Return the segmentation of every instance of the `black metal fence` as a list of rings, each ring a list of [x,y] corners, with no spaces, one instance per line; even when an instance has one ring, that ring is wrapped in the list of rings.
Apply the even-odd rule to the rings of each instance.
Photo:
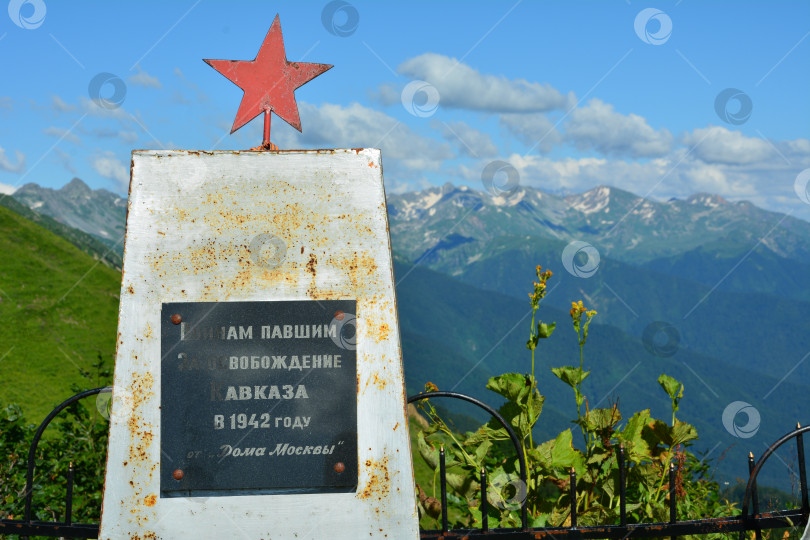
[[[550,538],[556,540],[575,539],[623,539],[629,537],[654,537],[695,535],[738,532],[743,540],[745,531],[755,531],[757,540],[762,538],[761,530],[769,529],[803,527],[807,525],[810,514],[808,499],[808,483],[804,456],[803,433],[810,431],[810,426],[796,428],[773,443],[756,463],[749,456],[749,477],[744,495],[741,515],[734,516],[677,521],[677,501],[674,463],[669,468],[669,521],[652,523],[627,523],[626,479],[627,471],[624,449],[620,447],[617,458],[619,470],[619,524],[578,527],[577,522],[576,472],[571,471],[569,485],[571,506],[569,527],[528,528],[527,502],[524,497],[521,506],[521,529],[488,529],[487,518],[486,471],[481,472],[481,485],[480,506],[482,514],[482,525],[480,529],[448,529],[447,491],[445,454],[442,447],[439,456],[441,495],[441,530],[421,532],[421,539],[504,537],[512,540]],[[792,439],[796,440],[798,455],[801,507],[771,512],[760,513],[757,491],[757,477],[767,459],[780,447]],[[468,395],[445,391],[437,391],[410,396],[408,403],[434,398],[455,398],[472,403],[485,410],[501,424],[509,435],[519,460],[520,478],[524,485],[528,485],[525,457],[519,440],[511,426],[491,407]]]
[[[495,537],[513,540],[551,538],[555,540],[611,538],[680,536],[738,532],[742,540],[746,531],[755,531],[758,540],[763,530],[780,528],[805,527],[810,517],[810,504],[808,500],[808,482],[804,456],[803,434],[810,430],[810,426],[796,428],[773,443],[756,463],[749,457],[749,474],[740,515],[734,516],[677,521],[677,498],[674,491],[674,467],[670,467],[670,518],[668,522],[650,523],[627,523],[626,477],[627,469],[622,448],[618,454],[620,494],[620,519],[618,524],[577,527],[576,478],[573,470],[569,485],[571,505],[571,523],[570,527],[529,528],[527,502],[523,500],[521,506],[521,528],[503,529],[489,529],[487,521],[486,471],[481,472],[481,506],[483,522],[481,529],[448,530],[446,469],[444,450],[440,453],[441,514],[442,530],[421,531],[421,539],[472,538]],[[72,523],[73,487],[73,468],[68,468],[64,521],[37,521],[32,519],[35,457],[37,447],[44,431],[55,417],[68,406],[86,397],[112,391],[111,387],[102,387],[80,393],[66,400],[53,410],[39,426],[29,449],[27,466],[24,516],[21,520],[0,519],[0,534],[13,534],[21,537],[36,536],[71,538],[98,538],[99,524]],[[780,447],[795,438],[797,448],[801,499],[801,507],[771,512],[760,512],[757,491],[757,477],[768,458]],[[515,432],[495,409],[473,397],[459,393],[438,391],[409,397],[408,403],[434,398],[451,398],[469,402],[485,410],[503,426],[511,439],[518,457],[521,480],[526,486],[528,473],[522,447]]]
[[[37,448],[43,433],[54,418],[66,408],[84,398],[104,392],[112,392],[112,387],[101,387],[82,392],[67,399],[58,406],[45,418],[36,431],[28,452],[25,494],[25,507],[22,520],[0,519],[0,534],[15,534],[25,538],[29,536],[41,536],[71,538],[98,538],[99,530],[99,524],[72,523],[73,493],[73,466],[68,467],[65,503],[65,520],[60,522],[54,521],[47,522],[32,520],[32,505],[34,490],[34,480],[35,458]]]

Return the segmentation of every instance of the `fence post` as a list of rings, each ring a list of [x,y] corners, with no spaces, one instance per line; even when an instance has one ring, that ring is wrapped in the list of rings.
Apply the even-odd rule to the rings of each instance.
[[[67,479],[66,500],[66,506],[65,521],[67,525],[71,525],[72,521],[72,501],[73,495],[74,473],[74,469],[73,464],[71,461],[69,464]]]
[[[488,511],[487,488],[487,476],[486,471],[482,466],[480,475],[481,491],[481,501],[482,523],[482,530],[487,532],[488,528]]]
[[[625,450],[623,444],[620,444],[618,456],[620,499],[620,526],[627,526],[626,507],[626,480],[625,457]]]
[[[802,502],[802,512],[805,519],[810,519],[810,502],[808,502],[808,488],[803,439],[803,434],[799,433],[796,438],[800,482],[800,486]],[[797,429],[801,429],[801,425],[797,421]]]
[[[446,461],[444,445],[440,445],[440,456],[441,498],[442,520],[442,531],[447,533],[448,527],[447,496],[446,481]]]
[[[577,501],[576,478],[576,470],[572,467],[569,474],[569,482],[571,505],[571,529],[577,528]]]

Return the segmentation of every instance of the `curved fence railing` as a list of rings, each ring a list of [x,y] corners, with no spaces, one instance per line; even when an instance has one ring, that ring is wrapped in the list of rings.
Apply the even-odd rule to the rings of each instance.
[[[627,511],[626,486],[627,468],[623,447],[619,449],[617,457],[619,470],[620,512],[619,523],[594,526],[577,526],[577,507],[576,476],[572,470],[569,484],[571,505],[571,525],[567,527],[528,528],[526,500],[521,507],[521,529],[488,529],[485,519],[481,529],[447,529],[446,471],[443,458],[440,463],[442,530],[421,531],[421,539],[436,539],[452,537],[479,538],[497,536],[516,540],[549,538],[553,540],[575,539],[624,539],[631,535],[635,537],[655,537],[696,535],[739,532],[742,540],[746,531],[754,531],[758,540],[762,538],[761,531],[768,529],[806,527],[810,514],[808,502],[808,486],[802,434],[810,430],[810,426],[798,427],[769,446],[758,462],[754,463],[753,455],[749,454],[749,478],[744,495],[741,515],[716,518],[677,520],[677,497],[675,491],[675,469],[672,465],[668,471],[670,488],[669,499],[669,522],[627,523]],[[777,449],[792,438],[796,438],[799,469],[798,473],[802,505],[798,508],[760,513],[758,506],[756,479],[764,464]],[[459,399],[476,405],[485,410],[501,423],[509,434],[520,462],[521,480],[528,486],[525,458],[521,444],[511,427],[493,408],[473,397],[455,392],[438,391],[417,394],[408,398],[408,403],[439,397]],[[487,509],[485,474],[482,474],[481,509]],[[753,507],[753,513],[749,515],[749,501]]]
[[[486,471],[482,471],[481,505],[483,522],[481,529],[452,530],[448,529],[445,453],[440,451],[440,465],[442,529],[434,531],[421,531],[421,539],[435,539],[457,537],[477,538],[488,537],[506,538],[510,540],[550,538],[554,540],[611,538],[680,536],[739,532],[742,540],[746,531],[754,531],[760,540],[762,530],[780,528],[804,528],[810,518],[810,504],[808,500],[808,481],[804,455],[803,434],[810,431],[810,426],[796,428],[769,446],[757,462],[749,455],[749,474],[740,515],[716,518],[677,520],[677,496],[670,492],[670,520],[662,523],[627,523],[626,510],[626,465],[622,448],[618,453],[620,492],[620,523],[578,527],[576,521],[577,510],[574,502],[571,509],[571,527],[528,528],[527,501],[521,501],[521,528],[501,529],[489,529],[487,523]],[[73,483],[73,470],[68,468],[64,521],[37,521],[33,519],[34,477],[36,450],[44,432],[53,419],[67,407],[89,396],[112,391],[111,387],[101,387],[76,394],[56,407],[39,426],[29,448],[26,476],[24,516],[21,520],[0,519],[0,535],[11,534],[24,538],[35,536],[71,538],[98,538],[99,524],[72,523]],[[768,512],[760,512],[757,491],[757,478],[767,460],[783,445],[792,439],[796,440],[801,505],[797,508]],[[528,472],[521,442],[507,421],[493,408],[474,397],[456,392],[437,391],[408,397],[408,403],[435,398],[448,398],[466,401],[486,411],[504,427],[514,447],[519,463],[520,480],[527,486]],[[572,476],[569,486],[572,502],[577,500],[576,477]],[[671,467],[668,474],[673,475],[675,471]]]
[[[521,443],[514,431],[501,415],[493,408],[472,396],[450,391],[436,391],[408,397],[408,404],[426,399],[443,397],[457,399],[469,402],[483,409],[499,421],[509,435],[518,456],[520,469],[520,479],[527,487],[527,473],[525,457]],[[442,500],[442,517],[443,531],[447,530],[446,472],[444,465],[444,450],[440,454],[440,476]],[[524,530],[528,528],[528,520],[527,503],[525,497],[521,504],[521,523]],[[486,482],[482,481],[481,501],[482,517],[486,516],[487,501],[486,492]],[[483,530],[488,528],[485,519]],[[485,471],[481,474],[486,475]]]
[[[65,503],[65,520],[61,522],[54,521],[48,522],[36,521],[32,519],[32,504],[34,492],[34,476],[36,451],[43,433],[55,417],[70,405],[90,396],[96,395],[103,392],[112,392],[112,387],[100,387],[79,393],[67,399],[51,411],[39,426],[29,448],[27,463],[25,494],[25,508],[22,520],[0,520],[0,533],[9,534],[16,534],[23,538],[30,536],[48,536],[70,538],[98,538],[99,524],[90,524],[72,523],[73,481],[73,469],[71,465],[68,469]]]
[[[802,522],[806,525],[810,516],[810,502],[808,498],[808,482],[806,470],[803,434],[810,431],[810,426],[801,427],[797,424],[797,428],[788,433],[769,446],[754,466],[753,457],[749,456],[749,479],[747,483],[742,505],[742,518],[747,523],[755,522],[755,518],[759,513],[757,493],[757,477],[768,458],[780,447],[791,439],[796,438],[797,461],[798,461],[801,501]],[[753,507],[753,517],[748,517],[749,501]],[[744,531],[740,532],[740,540],[744,539]],[[761,531],[757,531],[758,538]]]

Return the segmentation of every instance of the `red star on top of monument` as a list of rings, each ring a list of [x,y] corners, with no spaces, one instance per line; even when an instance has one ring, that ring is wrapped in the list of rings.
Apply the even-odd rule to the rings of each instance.
[[[277,14],[255,59],[251,61],[207,59],[203,60],[242,89],[244,93],[231,132],[232,133],[246,124],[264,111],[265,115],[265,145],[269,144],[269,127],[270,111],[274,112],[298,131],[302,131],[299,114],[294,92],[298,88],[334,66],[326,64],[295,62],[289,62],[286,57],[279,18]]]

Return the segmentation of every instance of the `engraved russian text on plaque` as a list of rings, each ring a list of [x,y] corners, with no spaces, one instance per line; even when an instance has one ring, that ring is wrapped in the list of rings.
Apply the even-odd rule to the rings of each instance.
[[[357,377],[355,342],[355,300],[314,301],[190,302],[161,304],[161,455],[160,488],[162,497],[214,496],[283,493],[356,491],[357,482]]]

